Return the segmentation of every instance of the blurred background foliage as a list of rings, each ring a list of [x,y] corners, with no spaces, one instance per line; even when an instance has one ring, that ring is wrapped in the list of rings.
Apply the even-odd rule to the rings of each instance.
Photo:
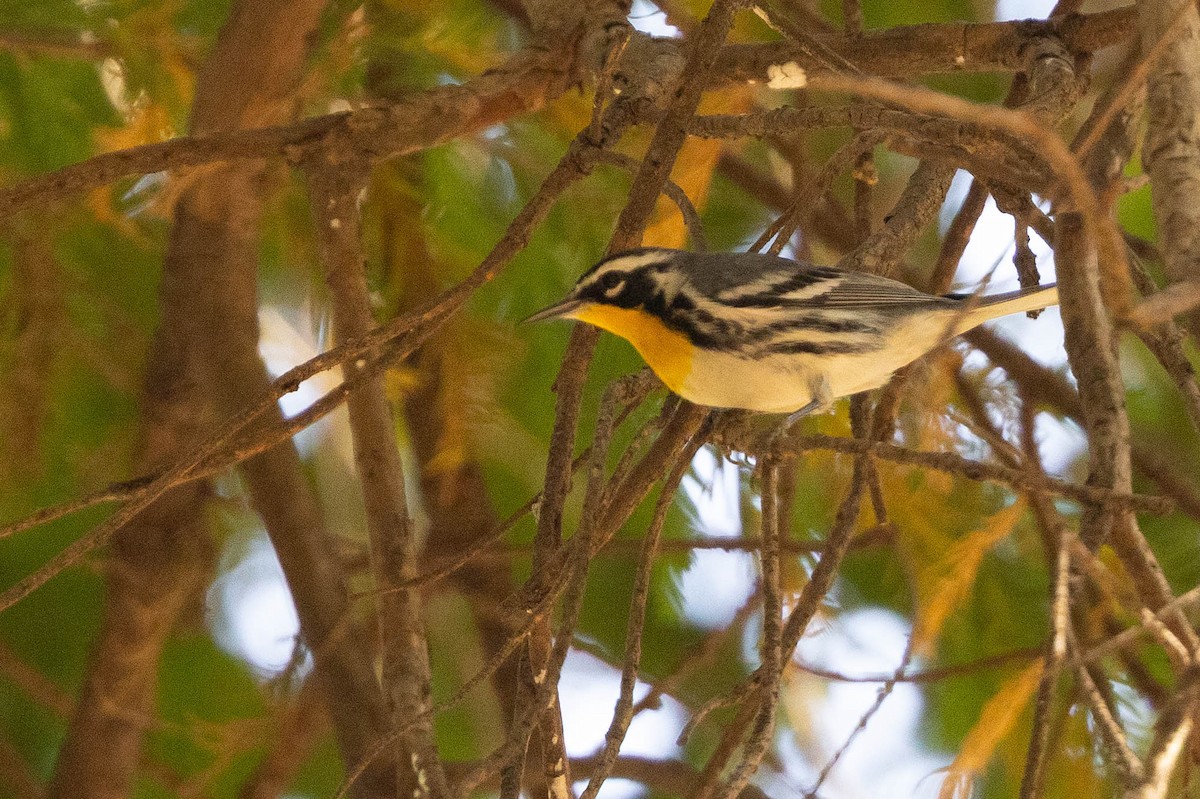
[[[881,628],[912,636],[913,670],[958,669],[908,687],[911,713],[872,722],[894,745],[882,759],[849,759],[826,796],[937,795],[943,767],[965,751],[984,765],[975,796],[1016,796],[1031,717],[1029,669],[1048,630],[1047,575],[1041,538],[1022,499],[1005,488],[883,463],[879,471],[893,532],[851,551],[822,615],[785,680],[781,732],[761,785],[774,797],[806,787],[862,711],[861,700],[840,695],[840,680],[806,674],[802,660],[844,673],[887,673],[898,665],[904,648],[887,648]],[[158,173],[0,222],[0,519],[9,520],[131,477],[141,376],[156,323],[158,286],[176,179]],[[606,165],[564,194],[522,253],[409,363],[387,375],[399,436],[415,459],[408,401],[419,392],[438,425],[431,449],[409,472],[425,470],[419,493],[457,490],[438,477],[477,465],[487,496],[467,498],[503,520],[540,490],[555,404],[551,390],[568,332],[561,326],[516,327],[515,320],[559,297],[603,251],[630,184],[629,174]],[[196,72],[230,8],[214,0],[0,0],[0,181],[9,184],[104,152],[176,136],[186,129]],[[211,529],[221,543],[220,566],[166,651],[138,796],[235,796],[271,742],[277,715],[307,673],[302,652],[292,653],[294,624],[261,531],[235,476],[218,479],[210,505]],[[378,168],[363,199],[370,282],[380,320],[427,303],[476,267],[591,115],[591,92],[583,87],[539,111]],[[372,0],[331,4],[296,102],[309,115],[467,79],[499,64],[528,34],[501,2]],[[102,554],[0,615],[0,796],[24,796],[49,777],[99,622]],[[672,546],[657,559],[642,670],[651,681],[682,675],[670,689],[674,722],[746,676],[757,663],[756,573],[749,555],[705,552],[701,581],[686,578],[702,557]],[[329,316],[304,183],[280,166],[271,169],[261,243],[262,351],[276,373],[329,346]],[[771,220],[773,211],[731,179],[720,158],[734,156],[758,174],[788,186],[792,166],[763,142],[690,141],[673,175],[700,210],[712,249],[744,249]],[[1004,399],[1004,376],[979,355],[957,347],[923,370],[906,397],[900,429],[905,445],[987,458],[989,449],[966,424],[950,360],[967,356],[969,380]],[[756,490],[745,465],[708,450],[709,469],[691,475],[667,521],[667,540],[699,541],[758,530]],[[362,592],[370,589],[361,554],[365,541],[344,414],[337,414],[299,437],[301,451]],[[644,506],[593,566],[579,636],[580,651],[620,667],[636,550],[650,513]],[[1144,348],[1131,339],[1122,353],[1135,434],[1173,464],[1194,463],[1197,443],[1173,388]],[[434,583],[426,600],[437,699],[447,697],[487,661],[462,596]],[[792,540],[819,544],[851,477],[849,457],[811,452],[796,465]],[[1102,796],[1113,789],[1084,713],[1064,717],[1046,796]],[[448,761],[479,759],[502,740],[497,700],[481,689],[471,702],[438,716],[438,741]],[[3,542],[0,580],[11,585],[106,516],[95,508]],[[996,18],[987,0],[862,1],[867,27]],[[1185,591],[1200,579],[1195,520],[1174,514],[1142,520],[1174,587]],[[309,753],[289,790],[295,796],[330,796],[345,776],[328,729],[317,713]],[[591,368],[583,422],[587,431],[605,385],[642,367],[629,345],[605,336]],[[1079,479],[1086,455],[1075,423],[1046,413],[1048,460],[1059,474]],[[584,689],[564,698],[572,753],[598,745],[585,716],[605,723],[610,701]],[[487,558],[517,586],[528,571],[532,521],[526,516]],[[733,113],[798,99],[760,86],[738,86],[708,95],[701,111]],[[877,151],[876,224],[899,193],[915,161]],[[1008,90],[1005,75],[958,75],[927,83],[980,102],[999,102]],[[688,246],[679,214],[664,200],[645,239],[650,245]],[[799,137],[791,146],[812,171],[846,138],[844,130]],[[1127,193],[1119,207],[1123,228],[1153,238],[1147,189]],[[1117,701],[1127,719],[1150,718],[1148,700],[1113,670]],[[906,273],[919,280],[936,257],[940,233],[932,229],[906,257]],[[698,766],[716,744],[720,723],[707,723],[678,756]],[[614,460],[658,409],[661,390],[619,432]],[[814,561],[801,553],[785,561],[785,590],[799,591]],[[805,422],[811,431],[849,436],[845,402],[837,413]],[[731,38],[750,42],[777,36],[751,15],[742,15]],[[634,24],[670,33],[660,9],[639,1]],[[815,260],[833,263],[842,252],[816,235],[801,242]],[[702,17],[705,0],[664,3],[676,21]],[[996,216],[990,235],[992,259],[1004,259],[1005,221]],[[634,130],[619,149],[636,157],[649,134]],[[582,679],[612,684],[615,672],[592,664]],[[833,197],[848,207],[855,185],[843,175]],[[1099,85],[1109,79],[1114,60],[1107,53],[1096,62]],[[659,757],[674,757],[671,731],[660,734]],[[842,4],[825,0],[819,11],[837,23]],[[994,405],[1002,429],[1015,418],[1002,400]],[[1055,338],[1054,322],[1024,336]],[[565,529],[574,530],[581,508],[575,500]],[[916,776],[887,759],[920,764]],[[639,795],[629,783],[610,795]]]

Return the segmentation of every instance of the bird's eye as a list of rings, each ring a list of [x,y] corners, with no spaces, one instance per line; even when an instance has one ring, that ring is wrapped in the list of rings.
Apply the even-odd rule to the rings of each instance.
[[[625,282],[625,278],[621,273],[615,272],[608,272],[599,278],[599,286],[607,296],[613,296],[617,291]]]

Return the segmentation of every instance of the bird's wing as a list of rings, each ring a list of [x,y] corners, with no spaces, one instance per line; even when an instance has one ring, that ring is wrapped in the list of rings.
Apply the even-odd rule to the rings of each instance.
[[[874,307],[879,308],[950,304],[954,301],[930,295],[898,281],[863,273],[809,264],[768,255],[723,253],[718,255],[692,254],[693,261],[689,270],[693,280],[705,295],[731,306],[765,308],[809,305],[830,308]]]
[[[954,300],[928,294],[901,282],[864,273],[839,270],[841,277],[827,292],[813,301],[826,307],[882,306],[886,307],[922,305],[953,305]]]

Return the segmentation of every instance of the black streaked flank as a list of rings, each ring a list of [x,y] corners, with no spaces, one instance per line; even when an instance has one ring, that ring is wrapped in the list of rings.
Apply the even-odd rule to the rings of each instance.
[[[706,302],[738,309],[773,308],[811,308],[815,311],[769,321],[769,315],[754,323],[724,317],[719,310],[709,310],[700,302],[706,292],[691,279],[680,282],[673,254],[653,248],[640,248],[611,256],[592,267],[579,281],[577,292],[579,299],[620,308],[642,309],[702,349],[746,354],[752,351],[755,357],[773,354],[855,354],[879,349],[879,337],[889,318],[918,311],[919,304],[953,302],[924,295],[901,284],[881,280],[880,285],[847,283],[847,274],[835,268],[809,266],[795,271],[772,270],[758,278],[768,286],[747,296],[725,298],[720,295],[734,292],[727,289],[711,292]],[[614,263],[623,259],[651,256],[647,262],[625,269]],[[820,308],[846,308],[853,318],[816,311]],[[851,337],[852,341],[806,340],[805,333],[817,334],[822,338]],[[818,286],[813,296],[790,298],[785,295]],[[597,271],[608,265],[612,268],[597,277]],[[901,300],[901,304],[888,306],[888,300]],[[918,297],[925,303],[910,303]]]
[[[694,302],[681,292],[660,317],[668,327],[685,335],[692,343],[701,348],[715,350],[727,350],[736,349],[735,343],[744,336],[745,332],[741,325],[717,317],[707,311],[697,308]]]
[[[877,334],[881,332],[879,326],[863,320],[849,319],[836,319],[813,315],[768,324],[765,329],[775,333],[783,333],[804,330],[810,330],[825,333],[844,333]]]
[[[833,342],[785,341],[764,348],[764,354],[811,354],[815,355],[838,354],[861,354],[877,350],[882,348],[884,342],[873,340],[874,344],[866,344],[859,342]]]

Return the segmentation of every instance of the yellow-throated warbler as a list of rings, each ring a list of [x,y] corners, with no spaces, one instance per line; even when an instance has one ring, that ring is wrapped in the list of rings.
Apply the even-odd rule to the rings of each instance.
[[[881,386],[895,370],[907,365],[948,339],[988,320],[1008,314],[1040,309],[1058,303],[1054,284],[992,296],[953,295],[932,296],[895,280],[753,253],[696,253],[660,248],[642,248],[609,256],[587,271],[564,300],[530,316],[526,321],[566,318],[587,322],[629,340],[669,389],[692,402],[707,406],[799,415],[826,408],[834,399]]]

